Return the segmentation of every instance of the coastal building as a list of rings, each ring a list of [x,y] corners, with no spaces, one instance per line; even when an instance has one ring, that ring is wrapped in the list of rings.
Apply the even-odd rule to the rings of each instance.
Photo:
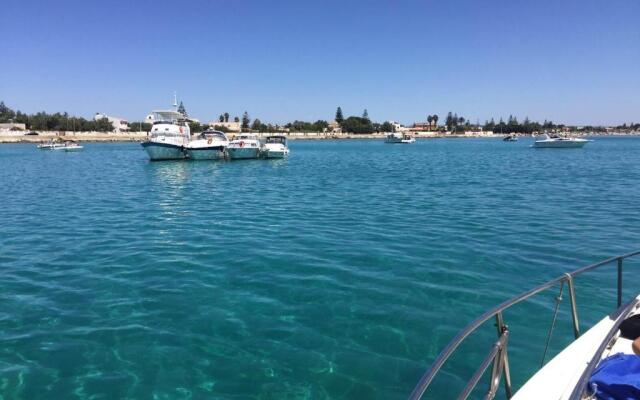
[[[125,131],[129,131],[128,121],[124,119],[116,117],[109,116],[105,114],[101,113],[96,113],[93,120],[97,121],[106,118],[110,122],[111,122],[114,128],[114,132],[117,133]]]
[[[17,131],[21,131],[26,130],[26,124],[22,123],[0,123],[0,130]]]
[[[415,122],[410,129],[410,131],[415,132],[427,132],[436,131],[438,130],[438,126],[436,124],[427,122]]]
[[[208,125],[212,128],[216,126],[222,127],[226,128],[229,132],[241,132],[242,129],[241,122],[226,122],[214,121],[210,121]]]
[[[409,128],[408,128],[396,121],[386,121],[388,122],[394,127],[394,131],[397,132],[405,132],[409,130]]]
[[[328,123],[328,127],[326,129],[327,132],[340,133],[342,132],[342,129],[340,125],[337,121],[333,120]]]

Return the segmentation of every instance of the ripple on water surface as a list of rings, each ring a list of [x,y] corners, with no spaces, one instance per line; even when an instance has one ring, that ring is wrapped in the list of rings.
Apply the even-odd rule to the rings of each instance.
[[[293,142],[289,160],[232,162],[149,162],[137,144],[89,144],[79,153],[42,152],[29,145],[0,146],[3,215],[0,227],[0,280],[1,394],[6,399],[106,398],[405,399],[424,369],[456,331],[487,307],[573,267],[632,249],[638,244],[639,139],[631,138],[602,138],[578,151],[533,150],[525,140],[509,145],[496,140],[431,140],[408,146],[389,146],[375,141]],[[512,366],[517,385],[539,360],[543,337],[550,320],[554,294],[548,293],[506,317],[511,319],[514,336]],[[434,388],[433,398],[443,398],[476,368],[473,347],[454,359]],[[603,273],[578,284],[578,297],[585,300],[587,289],[607,298],[582,310],[585,322],[593,322],[614,292],[596,289],[600,281],[611,285],[613,277]],[[471,344],[490,343],[495,333],[488,326]],[[558,335],[557,351],[567,336]],[[564,310],[559,322],[568,324]]]

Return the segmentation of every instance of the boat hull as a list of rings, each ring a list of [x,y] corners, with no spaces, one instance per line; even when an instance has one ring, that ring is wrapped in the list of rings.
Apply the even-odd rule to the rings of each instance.
[[[286,150],[268,150],[264,152],[264,157],[268,159],[280,159],[284,158],[288,155],[288,151]]]
[[[151,161],[168,160],[177,160],[186,158],[185,152],[183,150],[182,146],[175,145],[171,144],[150,142],[145,142],[141,144],[149,156]]]
[[[215,160],[224,159],[225,155],[223,146],[211,146],[213,147],[193,148],[187,148],[186,151],[188,158],[194,160]]]
[[[581,140],[579,141],[538,141],[534,143],[534,148],[581,148],[589,142],[585,140]]]
[[[246,147],[240,148],[234,147],[232,148],[228,148],[227,150],[230,159],[254,159],[259,158],[260,154],[260,149],[253,147]]]

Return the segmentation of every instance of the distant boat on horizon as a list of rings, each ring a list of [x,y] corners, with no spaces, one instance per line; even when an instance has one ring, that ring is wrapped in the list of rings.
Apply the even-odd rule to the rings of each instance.
[[[580,138],[568,137],[552,137],[545,133],[546,134],[540,135],[541,139],[536,139],[534,143],[533,147],[538,148],[580,148],[587,144],[590,140]]]

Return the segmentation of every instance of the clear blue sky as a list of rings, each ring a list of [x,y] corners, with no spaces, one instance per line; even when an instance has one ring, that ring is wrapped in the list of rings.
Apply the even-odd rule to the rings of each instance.
[[[169,107],[175,90],[191,115],[207,122],[227,110],[233,117],[245,111],[265,122],[332,119],[339,104],[347,115],[360,115],[365,107],[374,121],[392,119],[411,124],[437,112],[442,120],[449,109],[474,121],[513,114],[518,117],[578,124],[614,124],[640,120],[640,0],[321,0],[95,1],[89,0],[57,1],[4,0],[0,9],[0,100],[24,112],[65,111],[90,118],[97,111],[138,121],[152,109]]]

